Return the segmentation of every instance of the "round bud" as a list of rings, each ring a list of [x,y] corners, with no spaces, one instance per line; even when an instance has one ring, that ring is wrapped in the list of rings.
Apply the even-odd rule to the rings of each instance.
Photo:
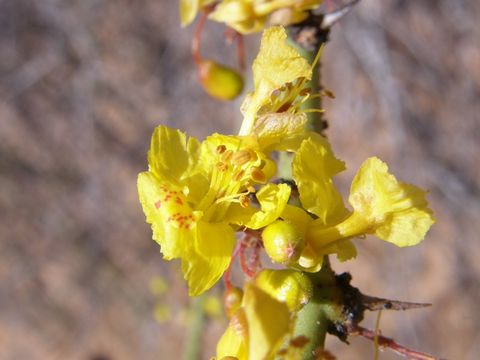
[[[198,66],[198,70],[200,82],[207,93],[211,96],[220,100],[232,100],[238,96],[243,90],[243,77],[238,72],[231,68],[222,65],[212,60],[201,60]]]
[[[299,311],[303,306],[309,302],[313,295],[313,285],[310,279],[303,273],[299,271],[288,269],[277,270],[263,269],[255,278],[255,284],[261,289],[277,300],[285,303],[290,311]]]
[[[296,261],[300,257],[304,244],[304,239],[298,232],[294,225],[286,221],[281,220],[277,220],[265,228],[262,233],[262,238],[264,246],[266,252],[273,262],[288,265]]]
[[[229,318],[240,308],[243,296],[243,292],[240,288],[234,287],[232,287],[224,291],[224,305],[225,311],[227,315]]]

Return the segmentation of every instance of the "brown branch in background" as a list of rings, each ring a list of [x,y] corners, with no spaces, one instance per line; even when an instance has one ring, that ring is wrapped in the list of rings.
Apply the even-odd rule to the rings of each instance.
[[[349,329],[349,335],[357,336],[359,335],[363,337],[372,341],[376,341],[381,348],[388,348],[393,351],[409,359],[416,360],[446,360],[444,359],[437,358],[431,355],[413,350],[406,347],[397,343],[392,339],[381,335],[371,330],[362,327],[358,325],[352,325]]]

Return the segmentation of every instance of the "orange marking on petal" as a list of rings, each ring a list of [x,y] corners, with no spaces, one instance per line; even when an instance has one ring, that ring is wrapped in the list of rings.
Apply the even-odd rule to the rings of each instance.
[[[183,205],[183,202],[180,197],[177,196],[175,201],[176,201],[177,204],[182,205]]]

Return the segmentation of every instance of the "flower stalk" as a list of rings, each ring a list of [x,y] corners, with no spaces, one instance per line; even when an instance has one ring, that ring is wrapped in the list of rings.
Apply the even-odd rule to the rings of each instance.
[[[308,274],[314,284],[314,293],[312,299],[298,312],[293,335],[295,338],[302,337],[309,340],[302,350],[302,360],[316,359],[318,355],[322,353],[328,328],[329,322],[325,308],[327,305],[324,301],[322,290],[335,285],[335,275],[330,266],[328,256],[324,256],[322,269],[318,273]]]

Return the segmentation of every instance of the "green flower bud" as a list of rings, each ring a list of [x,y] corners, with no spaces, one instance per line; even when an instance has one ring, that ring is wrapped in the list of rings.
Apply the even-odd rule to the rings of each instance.
[[[262,238],[264,246],[266,252],[273,262],[280,263],[286,265],[288,265],[296,261],[300,256],[304,246],[304,239],[298,232],[294,225],[286,221],[278,220],[264,228],[262,234]]]
[[[286,303],[286,304],[290,311],[298,311],[306,304],[310,301],[313,293],[313,285],[310,279],[301,272],[294,270],[287,269],[279,270],[274,270],[264,269],[255,278],[255,282],[256,286],[264,291],[277,300]]]
[[[212,60],[201,60],[198,66],[199,80],[206,92],[211,96],[220,100],[232,100],[238,96],[242,92],[244,83],[243,78],[238,72],[231,68],[222,65]]]

